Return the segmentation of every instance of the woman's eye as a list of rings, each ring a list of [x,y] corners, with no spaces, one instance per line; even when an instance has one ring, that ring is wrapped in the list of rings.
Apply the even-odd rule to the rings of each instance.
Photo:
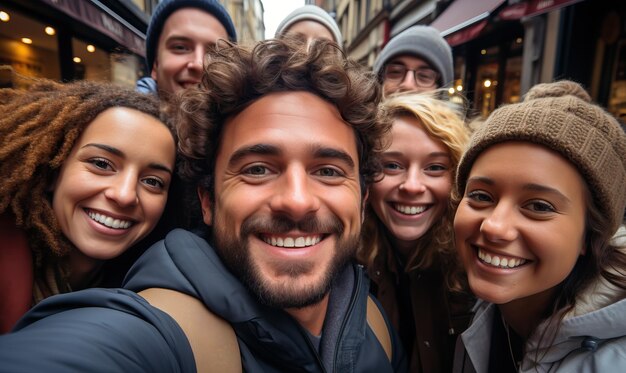
[[[447,171],[448,169],[448,167],[444,165],[438,164],[432,164],[434,165],[430,165],[427,167],[427,171],[432,171],[436,172]]]
[[[157,178],[146,178],[145,180],[144,178],[144,183],[152,187],[163,189],[165,185],[164,182]]]
[[[100,158],[93,158],[95,159],[90,159],[89,162],[97,168],[103,170],[107,170],[112,169],[112,166],[110,162],[104,159]]]
[[[553,205],[547,202],[543,201],[532,201],[526,205],[531,211],[535,212],[544,213],[551,212],[555,212],[556,210]]]
[[[392,162],[388,162],[390,163],[385,163],[384,162],[383,167],[385,170],[396,171],[401,169],[401,167],[398,163]]]
[[[490,196],[486,193],[481,191],[472,191],[467,193],[467,198],[477,202],[491,202],[492,200]]]

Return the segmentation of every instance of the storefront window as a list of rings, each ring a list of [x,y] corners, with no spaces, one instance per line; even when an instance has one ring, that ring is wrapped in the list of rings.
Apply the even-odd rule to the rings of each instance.
[[[448,92],[450,97],[450,100],[459,104],[464,105],[465,103],[464,99],[466,90],[463,84],[465,80],[465,76],[466,64],[465,58],[461,56],[456,56],[454,60],[454,80]]]
[[[498,66],[497,58],[499,51],[499,47],[493,47],[480,50],[481,58],[481,63],[477,66],[476,81],[474,89],[475,93],[474,100],[474,109],[484,117],[488,116],[496,107],[496,96],[498,83],[499,64]]]
[[[502,103],[516,103],[520,101],[521,81],[522,57],[518,56],[507,59],[505,69],[505,79],[503,89],[503,94]]]
[[[624,122],[626,122],[626,38],[619,41],[614,67],[615,65],[608,104],[608,109],[611,113]]]
[[[4,12],[0,25],[0,65],[10,66],[12,70],[21,75],[28,77],[42,77],[60,80],[60,68],[58,60],[58,46],[55,25],[50,25],[39,22],[19,12],[0,6],[0,11]],[[11,86],[13,82],[2,82],[2,86]]]
[[[108,53],[95,45],[76,38],[72,38],[72,47],[74,67],[75,74],[74,79],[78,80],[107,81],[111,80],[110,75],[111,70]]]

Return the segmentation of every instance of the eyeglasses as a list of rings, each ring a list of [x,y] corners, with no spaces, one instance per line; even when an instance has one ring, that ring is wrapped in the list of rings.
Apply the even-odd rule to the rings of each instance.
[[[396,63],[391,63],[386,65],[383,72],[383,76],[384,80],[394,82],[401,82],[409,71],[413,73],[415,83],[418,87],[427,88],[434,86],[439,78],[439,74],[435,71],[429,68],[421,68],[413,70],[407,68],[405,65]]]

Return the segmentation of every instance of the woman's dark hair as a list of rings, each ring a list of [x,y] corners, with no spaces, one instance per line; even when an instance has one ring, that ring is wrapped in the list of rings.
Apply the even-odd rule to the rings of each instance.
[[[8,213],[13,215],[17,226],[26,231],[34,258],[35,273],[39,273],[42,266],[48,259],[54,260],[67,254],[73,246],[64,236],[52,210],[49,190],[60,168],[70,153],[76,141],[88,125],[102,112],[112,107],[125,107],[137,110],[161,120],[158,100],[154,97],[138,93],[130,89],[107,83],[81,81],[76,83],[62,84],[47,80],[36,80],[27,90],[11,89],[0,89],[0,145],[0,195],[0,214]]]

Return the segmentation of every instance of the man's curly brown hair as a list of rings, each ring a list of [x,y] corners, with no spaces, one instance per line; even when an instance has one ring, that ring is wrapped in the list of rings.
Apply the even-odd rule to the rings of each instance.
[[[17,226],[27,233],[35,261],[35,272],[41,267],[46,258],[61,257],[68,253],[72,247],[61,231],[52,209],[50,188],[61,166],[67,158],[78,138],[88,125],[102,112],[113,107],[127,107],[150,115],[160,120],[159,104],[156,98],[108,83],[82,82],[62,84],[46,80],[38,80],[28,90],[0,89],[0,175],[0,214],[13,214]]]
[[[171,107],[177,128],[181,161],[179,171],[182,177],[192,184],[206,188],[213,199],[214,190],[213,179],[216,154],[224,125],[228,119],[239,113],[256,100],[270,93],[290,91],[304,91],[312,93],[336,106],[343,120],[352,127],[356,135],[362,190],[372,182],[379,169],[378,155],[384,148],[385,135],[390,129],[390,120],[384,120],[379,116],[378,106],[381,96],[380,86],[373,74],[348,59],[334,43],[323,40],[316,41],[308,47],[301,39],[288,37],[280,40],[274,39],[261,42],[253,46],[243,46],[221,41],[208,55],[202,83],[198,88],[188,89],[175,99]]]

